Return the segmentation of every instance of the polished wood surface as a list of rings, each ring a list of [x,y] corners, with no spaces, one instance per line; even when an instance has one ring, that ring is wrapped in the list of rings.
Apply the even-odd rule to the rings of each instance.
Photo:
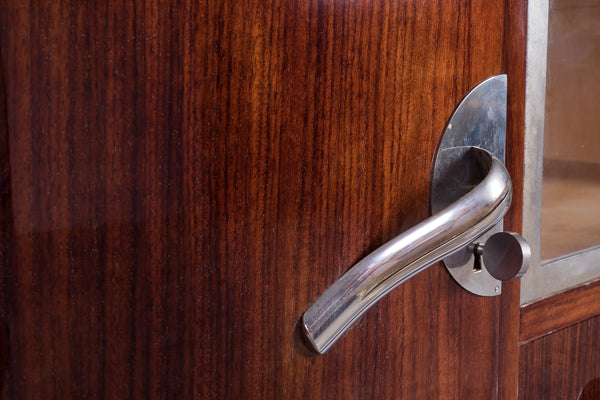
[[[520,381],[519,398],[525,400],[549,399],[547,400],[579,399],[580,393],[582,399],[596,398],[591,396],[600,394],[597,383],[600,377],[600,331],[600,315],[574,325],[521,346],[520,369]]]
[[[525,1],[382,1],[355,2],[274,0],[269,2],[207,1],[48,2],[0,0],[0,45],[6,82],[8,138],[1,153],[10,170],[11,211],[1,227],[8,236],[0,292],[10,351],[2,396],[7,399],[69,398],[336,399],[493,399],[500,393],[516,393],[518,285],[507,285],[501,299],[476,297],[461,289],[440,265],[423,272],[376,305],[323,357],[308,352],[295,327],[303,311],[340,275],[371,250],[428,216],[429,178],[436,145],[455,106],[471,87],[491,75],[523,73]],[[524,75],[509,76],[508,166],[519,194],[522,159],[522,104]],[[518,229],[519,211],[513,211],[506,223]],[[520,210],[520,197],[516,194],[512,210]]]
[[[0,305],[6,304],[4,295],[6,291],[6,273],[9,267],[8,251],[10,246],[12,229],[11,223],[12,219],[11,215],[12,211],[10,196],[10,174],[9,151],[6,92],[6,88],[2,66],[2,53],[0,47],[0,252],[1,278],[0,285],[4,285],[0,293]],[[6,375],[8,360],[8,329],[5,321],[3,308],[0,312],[0,388],[4,387],[4,380]]]
[[[596,400],[600,398],[600,377],[592,380],[586,384],[579,395],[578,400]]]
[[[589,318],[600,314],[600,280],[596,280],[586,284],[539,301],[526,305],[521,308],[520,330],[520,339],[521,343],[526,343]]]
[[[512,205],[505,217],[505,229],[511,231],[520,233],[522,228],[522,219],[524,151],[526,54],[527,10],[527,0],[511,0],[507,2],[505,22],[504,21],[505,37],[504,66],[508,77],[507,85],[507,143],[505,164],[510,172],[513,186],[513,196]],[[499,333],[498,374],[499,379],[497,399],[517,399],[518,382],[519,348],[515,345],[519,339],[519,326],[520,280],[503,282],[499,306],[499,314],[498,329]]]

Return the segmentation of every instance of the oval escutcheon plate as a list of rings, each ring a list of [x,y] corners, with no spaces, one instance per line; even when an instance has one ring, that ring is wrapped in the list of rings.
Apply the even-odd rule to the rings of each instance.
[[[470,91],[461,102],[452,116],[444,132],[437,151],[433,170],[431,190],[431,214],[435,214],[467,193],[472,187],[470,183],[475,180],[480,172],[476,170],[465,170],[463,162],[457,157],[458,151],[448,151],[457,147],[472,146],[485,149],[504,163],[505,157],[507,93],[507,75],[497,75],[482,82]],[[455,280],[465,289],[475,294],[483,296],[495,296],[501,293],[501,282],[493,277],[486,269],[482,259],[475,255],[475,243],[484,243],[491,234],[502,231],[503,225],[502,221],[477,239],[474,244],[457,252],[443,260],[446,267]]]

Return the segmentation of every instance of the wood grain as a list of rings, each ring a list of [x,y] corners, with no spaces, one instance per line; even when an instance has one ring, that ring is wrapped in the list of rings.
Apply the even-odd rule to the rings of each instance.
[[[524,306],[521,309],[520,332],[520,339],[521,343],[526,343],[594,316],[600,314],[600,280],[596,280],[578,287]]]
[[[506,165],[511,174],[513,189],[513,196],[512,205],[505,218],[505,230],[516,232],[522,232],[522,208],[524,152],[525,100],[527,8],[526,0],[510,0],[505,10],[504,34],[505,38],[504,65],[508,77],[507,86],[507,132]],[[518,389],[519,347],[514,344],[519,341],[520,295],[520,281],[503,282],[498,324],[499,336],[499,349],[498,358],[499,368],[498,399],[517,399]]]
[[[581,398],[590,398],[585,396],[598,394],[597,383],[600,376],[600,340],[600,317],[597,316],[531,342],[521,347],[520,368],[520,382],[519,399],[527,400],[532,399],[578,399],[585,386],[589,384]]]
[[[6,87],[2,65],[2,53],[0,50],[0,263],[1,267],[0,278],[0,304],[5,305],[5,294],[8,289],[6,285],[7,280],[6,274],[9,268],[10,250],[10,246],[13,229],[12,208],[10,195],[11,191],[8,130],[7,116]],[[8,346],[9,332],[6,323],[4,308],[0,312],[0,393],[4,386],[4,382],[7,370],[9,351]]]
[[[600,398],[600,377],[592,380],[586,384],[582,390],[580,396],[579,394],[578,400],[595,400]]]
[[[500,329],[498,323],[514,321],[519,285],[508,286],[502,299],[477,297],[461,289],[440,265],[423,272],[376,305],[324,357],[308,353],[294,327],[304,310],[331,283],[368,252],[428,216],[429,178],[436,145],[454,108],[471,87],[493,74],[521,72],[523,35],[523,1],[383,1],[352,2],[279,0],[255,2],[207,1],[48,2],[0,0],[0,45],[6,88],[12,215],[9,255],[3,271],[2,304],[10,335],[10,355],[3,399],[71,398],[336,399],[480,399],[497,398],[500,372],[513,362],[498,355],[517,347],[515,331]],[[522,164],[520,109],[511,107],[509,169],[517,178]],[[509,86],[509,97],[521,101],[520,81]],[[520,209],[517,195],[512,209]],[[515,46],[506,41],[521,37]]]

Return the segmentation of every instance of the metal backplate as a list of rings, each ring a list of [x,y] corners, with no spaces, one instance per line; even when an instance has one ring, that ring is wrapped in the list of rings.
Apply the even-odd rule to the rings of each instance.
[[[467,94],[455,111],[446,128],[437,151],[433,171],[431,193],[431,213],[435,214],[455,201],[471,189],[469,185],[473,175],[477,175],[479,171],[467,171],[461,168],[461,160],[455,159],[457,152],[443,151],[452,147],[473,146],[483,148],[504,162],[505,158],[506,128],[507,75],[498,75],[483,81]],[[444,263],[453,278],[465,289],[480,296],[495,296],[501,294],[501,282],[488,273],[481,259],[481,270],[475,269],[474,244],[444,259]],[[502,221],[478,239],[473,243],[484,243],[491,234],[502,231]]]

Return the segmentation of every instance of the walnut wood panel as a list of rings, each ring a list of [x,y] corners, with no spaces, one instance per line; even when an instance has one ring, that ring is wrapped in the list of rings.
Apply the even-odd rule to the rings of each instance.
[[[11,239],[10,235],[12,231],[11,222],[12,220],[11,215],[12,211],[10,199],[10,173],[7,117],[6,90],[3,70],[2,69],[2,53],[0,50],[0,260],[1,270],[0,274],[6,274],[9,266],[8,261],[8,251]],[[3,388],[8,360],[8,330],[4,319],[3,308],[0,312],[0,388]],[[7,289],[5,285],[0,291],[0,304],[5,305],[5,299],[4,295]],[[6,276],[0,275],[0,285],[6,284]]]
[[[505,229],[521,233],[522,225],[522,209],[524,152],[525,100],[527,5],[526,0],[509,0],[507,4],[505,23],[505,56],[504,63],[508,78],[507,121],[507,143],[505,164],[511,173],[513,188],[513,204],[505,218]],[[518,382],[519,347],[515,345],[519,339],[519,325],[520,281],[503,282],[502,290],[503,294],[500,299],[499,328],[499,351],[498,356],[499,368],[498,399],[517,399]]]
[[[520,333],[520,342],[525,343],[531,341],[594,316],[600,314],[600,279],[536,302],[521,307]]]
[[[233,1],[52,2],[0,0],[0,46],[6,82],[8,140],[2,142],[3,165],[10,168],[10,211],[2,221],[5,238],[1,291],[2,315],[8,328],[9,357],[3,399],[121,398],[286,399],[496,398],[499,393],[515,393],[516,381],[504,372],[516,369],[517,328],[499,328],[499,321],[510,323],[518,312],[518,285],[508,285],[502,299],[477,297],[462,290],[439,265],[423,273],[376,305],[323,357],[307,352],[295,328],[304,309],[332,282],[369,251],[428,216],[429,178],[435,149],[446,122],[460,99],[479,81],[501,72],[523,73],[525,1]],[[509,166],[519,193],[522,159],[522,107],[523,83],[509,78]],[[509,216],[509,227],[520,219],[517,211]],[[518,194],[512,209],[520,209]]]
[[[519,398],[524,400],[535,399],[574,399],[578,399],[585,387],[582,398],[599,394],[597,382],[600,377],[600,340],[600,317],[597,316],[574,325],[521,346],[520,367],[520,381]]]
[[[592,380],[585,385],[580,394],[578,400],[595,400],[600,398],[600,377]]]

